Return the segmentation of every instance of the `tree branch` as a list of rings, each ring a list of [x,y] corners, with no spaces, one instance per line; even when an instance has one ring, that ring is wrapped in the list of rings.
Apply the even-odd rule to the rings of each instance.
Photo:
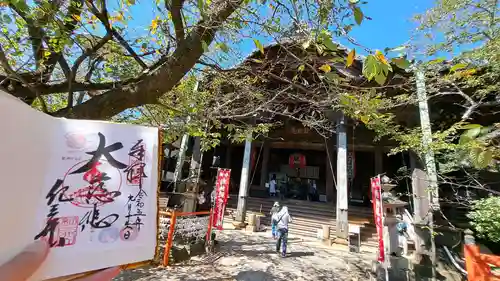
[[[171,5],[169,8],[168,1],[165,1],[165,5],[167,9],[168,10],[169,10],[171,14],[176,36],[176,40],[178,44],[183,40],[184,40],[185,35],[184,30],[184,26],[182,14],[182,8],[184,1],[185,0],[171,0]]]
[[[226,19],[242,4],[243,0],[217,0],[212,2],[204,19],[200,20],[184,40],[177,46],[175,50],[165,63],[156,70],[148,73],[141,79],[131,87],[126,86],[108,91],[85,102],[72,108],[72,110],[64,109],[57,112],[56,116],[64,116],[76,118],[95,119],[105,119],[110,118],[126,109],[146,104],[156,103],[158,98],[173,88],[197,62],[204,52],[202,42],[209,44],[213,41],[216,33]]]
[[[93,54],[101,48],[110,40],[111,40],[112,36],[110,32],[106,32],[108,33],[95,45],[90,48],[87,48],[75,61],[71,69],[70,76],[68,80],[68,103],[67,107],[70,108],[73,106],[73,92],[72,85],[75,80],[76,75],[81,64],[86,58],[92,54]]]
[[[130,46],[120,34],[110,25],[105,1],[102,1],[102,11],[99,11],[92,1],[87,0],[87,4],[92,12],[101,22],[104,26],[107,32],[114,36],[118,41],[130,54],[143,69],[147,69],[148,67],[137,54]]]

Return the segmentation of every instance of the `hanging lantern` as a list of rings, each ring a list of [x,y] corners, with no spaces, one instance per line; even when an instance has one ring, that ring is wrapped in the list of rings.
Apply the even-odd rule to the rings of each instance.
[[[289,166],[292,168],[305,168],[306,166],[306,159],[304,155],[300,154],[291,154],[289,158]]]

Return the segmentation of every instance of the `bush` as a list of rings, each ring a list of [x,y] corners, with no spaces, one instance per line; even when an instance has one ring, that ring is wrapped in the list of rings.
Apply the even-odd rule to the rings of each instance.
[[[500,242],[500,196],[491,196],[491,197],[479,199],[474,201],[472,205],[472,210],[467,215],[468,218],[471,219],[471,223],[474,228],[476,232],[478,237],[496,243]]]

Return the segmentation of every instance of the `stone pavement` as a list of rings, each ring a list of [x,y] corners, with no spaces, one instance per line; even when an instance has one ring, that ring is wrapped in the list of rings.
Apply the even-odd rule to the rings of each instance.
[[[217,234],[217,239],[220,244],[215,254],[193,258],[188,262],[163,268],[141,268],[124,272],[113,280],[118,281],[182,280],[191,281],[197,280],[202,281],[231,280],[246,281],[283,280],[313,280],[317,281],[326,280],[333,281],[338,280],[346,281],[369,280],[368,272],[371,267],[371,261],[376,256],[372,253],[363,253],[357,254],[349,253],[344,249],[335,249],[331,247],[327,247],[316,241],[307,241],[297,237],[289,236],[288,257],[282,258],[274,252],[275,243],[269,232],[251,233],[238,230],[225,230]]]

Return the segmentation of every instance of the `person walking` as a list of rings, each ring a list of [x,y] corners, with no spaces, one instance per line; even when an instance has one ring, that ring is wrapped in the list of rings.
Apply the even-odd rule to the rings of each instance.
[[[287,250],[288,226],[289,223],[293,221],[288,211],[288,207],[283,205],[278,212],[273,215],[273,221],[275,221],[277,228],[278,237],[276,245],[276,252],[282,256],[282,257],[286,257]]]
[[[276,176],[274,173],[271,180],[269,183],[269,189],[270,197],[275,197],[276,195],[276,189],[277,183]]]
[[[277,227],[277,221],[271,219],[271,226],[273,240],[278,238]],[[274,202],[273,206],[270,211],[271,218],[273,218],[275,214],[279,211],[279,209],[280,205],[278,201]]]

